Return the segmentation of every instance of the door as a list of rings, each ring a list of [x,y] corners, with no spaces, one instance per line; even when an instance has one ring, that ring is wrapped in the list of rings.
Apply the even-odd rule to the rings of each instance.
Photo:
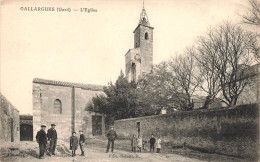
[[[93,136],[102,135],[102,116],[92,116],[92,132]]]
[[[20,127],[20,141],[32,141],[33,139],[33,126],[31,125],[25,124],[21,124]]]

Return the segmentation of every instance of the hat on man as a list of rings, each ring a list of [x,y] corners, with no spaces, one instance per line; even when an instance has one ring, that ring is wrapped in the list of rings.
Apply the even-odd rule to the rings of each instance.
[[[75,130],[74,132],[71,133],[74,134],[75,133],[76,134]]]
[[[46,127],[46,125],[41,125],[41,127]]]
[[[51,124],[51,126],[57,126],[55,124]]]

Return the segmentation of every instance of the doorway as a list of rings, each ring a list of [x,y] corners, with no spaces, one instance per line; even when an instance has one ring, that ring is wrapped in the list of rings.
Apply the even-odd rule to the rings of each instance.
[[[138,136],[140,136],[140,122],[137,122],[137,126]]]
[[[20,141],[32,141],[33,139],[33,126],[31,125],[25,124],[21,124],[20,127]]]
[[[92,132],[93,136],[102,135],[102,116],[92,116]]]

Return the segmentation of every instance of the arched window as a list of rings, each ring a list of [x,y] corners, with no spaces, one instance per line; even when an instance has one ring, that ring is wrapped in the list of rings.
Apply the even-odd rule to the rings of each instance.
[[[149,38],[147,31],[145,34],[145,40],[148,40]]]
[[[61,114],[62,112],[62,104],[60,100],[58,99],[57,98],[54,102],[54,113],[57,114]]]

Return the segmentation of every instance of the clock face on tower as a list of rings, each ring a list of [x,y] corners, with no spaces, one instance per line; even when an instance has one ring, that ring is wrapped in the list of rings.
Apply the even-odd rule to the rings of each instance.
[[[141,60],[141,56],[138,54],[136,54],[135,57],[136,60]]]

